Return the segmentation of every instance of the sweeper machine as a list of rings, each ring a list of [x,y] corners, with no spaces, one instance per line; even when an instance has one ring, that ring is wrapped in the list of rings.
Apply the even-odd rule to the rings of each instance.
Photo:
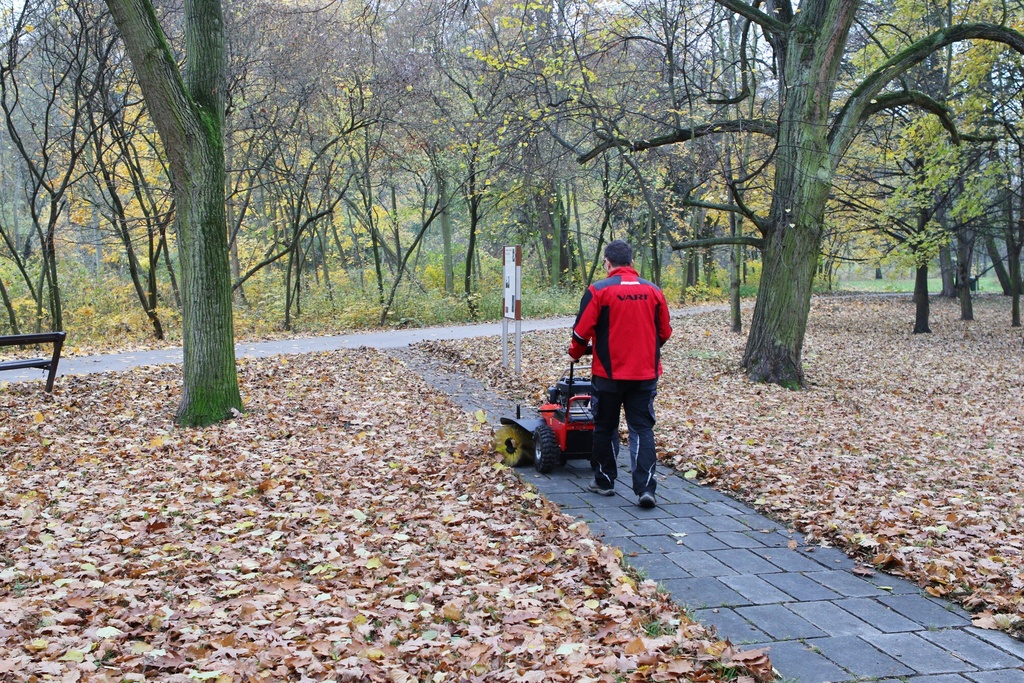
[[[591,408],[592,383],[589,377],[583,378],[576,376],[575,363],[570,363],[568,368],[554,385],[547,389],[547,402],[538,408],[539,417],[523,417],[517,404],[516,417],[500,417],[501,426],[495,433],[495,447],[502,454],[504,464],[511,466],[526,464],[531,460],[539,473],[548,473],[565,464],[568,459],[591,458],[594,420]]]

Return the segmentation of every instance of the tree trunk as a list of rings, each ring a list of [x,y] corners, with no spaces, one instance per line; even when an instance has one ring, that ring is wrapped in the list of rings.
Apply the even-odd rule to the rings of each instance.
[[[761,280],[743,360],[748,376],[755,381],[775,383],[790,388],[803,387],[804,377],[801,356],[809,311],[813,280],[820,246],[820,230],[808,225],[802,229],[793,228],[787,223],[773,231],[766,239]],[[797,202],[793,202],[793,207],[802,206]]]
[[[552,233],[551,256],[551,283],[552,287],[560,286],[562,277],[563,249],[564,240],[561,201],[557,188],[552,185],[547,196],[547,206],[550,213],[550,221]]]
[[[927,333],[932,333],[929,327],[930,305],[928,287],[928,265],[926,261],[924,264],[917,267],[916,272],[914,295],[914,300],[916,304],[914,334]]]
[[[738,334],[742,332],[741,300],[740,295],[740,269],[743,251],[743,247],[740,243],[730,247],[730,305],[731,331]],[[732,237],[738,237],[741,233],[741,221],[736,213],[732,212],[729,216],[731,233]]]
[[[1011,284],[1011,327],[1021,327],[1020,303],[1021,287],[1021,277],[1020,256],[1019,252],[1008,257],[1009,273]]]
[[[999,282],[1004,295],[1009,296],[1012,294],[1012,290],[1010,278],[1002,256],[999,251],[995,238],[991,236],[986,236],[985,241],[986,249]]]
[[[968,321],[974,320],[971,290],[971,268],[975,235],[973,230],[965,229],[958,235],[957,244],[957,287],[961,311],[961,320]]]
[[[64,330],[62,315],[63,303],[57,268],[57,255],[55,235],[57,219],[59,215],[59,208],[51,203],[51,211],[45,236],[42,244],[43,266],[45,270],[51,319],[51,330]]]
[[[1020,298],[1024,285],[1022,280],[1021,253],[1024,248],[1024,215],[1014,221],[1012,207],[1007,211],[1007,219],[1005,231],[1007,250],[1007,262],[1011,286],[1011,327],[1021,327],[1020,304]],[[1024,211],[1024,204],[1021,209]]]
[[[183,389],[175,420],[182,425],[204,425],[226,419],[242,409],[235,361],[230,274],[225,207],[225,169],[223,137],[226,64],[224,25],[220,0],[185,0],[185,26],[187,69],[182,78],[150,0],[106,0],[134,65],[149,112],[158,130],[170,167],[175,200],[182,287]]]
[[[956,298],[955,273],[955,268],[952,259],[951,252],[948,246],[942,246],[939,251],[940,269],[942,284],[941,296],[948,298]]]
[[[454,295],[454,264],[452,242],[452,231],[450,207],[449,208],[450,199],[446,180],[440,172],[437,177],[442,209],[441,222],[443,249],[444,290],[446,295]]]
[[[790,388],[802,387],[804,382],[801,354],[808,318],[814,277],[820,253],[826,201],[830,191],[836,160],[831,157],[828,135],[829,104],[847,36],[856,11],[856,4],[821,0],[803,4],[784,46],[782,91],[786,95],[781,107],[773,199],[768,218],[763,227],[764,245],[762,277],[743,360],[748,375],[753,381],[771,382]],[[819,29],[827,21],[832,31]]]
[[[3,283],[2,278],[0,278],[0,298],[2,300],[7,313],[11,328],[11,334],[20,334],[17,318],[9,295],[6,288]]]
[[[575,230],[576,240],[574,247],[578,263],[579,273],[581,280],[586,280],[586,262],[581,221],[579,209],[578,193],[574,192],[572,195],[572,211]]]
[[[475,167],[473,163],[468,181],[468,190],[466,198],[469,215],[469,231],[465,264],[464,281],[464,293],[471,319],[476,321],[477,315],[477,306],[473,294],[473,269],[476,247],[479,218],[480,198],[477,192],[477,183]]]

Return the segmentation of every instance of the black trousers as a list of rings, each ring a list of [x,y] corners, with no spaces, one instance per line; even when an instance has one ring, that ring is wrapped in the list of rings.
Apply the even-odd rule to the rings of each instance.
[[[657,379],[647,380],[612,380],[595,376],[592,380],[592,407],[595,424],[591,463],[596,482],[603,487],[613,486],[617,471],[615,456],[618,450],[618,429],[620,412],[624,409],[630,436],[629,440],[633,491],[638,496],[645,492],[654,493],[656,488],[655,474],[656,454],[653,428],[655,423],[653,404],[657,391]]]

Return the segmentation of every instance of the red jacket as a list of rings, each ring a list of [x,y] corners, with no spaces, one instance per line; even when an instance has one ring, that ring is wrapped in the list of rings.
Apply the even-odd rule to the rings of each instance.
[[[622,266],[611,270],[607,278],[591,285],[581,300],[580,310],[573,327],[569,354],[578,360],[591,346],[593,353],[592,375],[615,380],[645,380],[656,379],[661,375],[660,348],[672,334],[667,303],[661,290],[651,282],[641,279],[632,267]]]

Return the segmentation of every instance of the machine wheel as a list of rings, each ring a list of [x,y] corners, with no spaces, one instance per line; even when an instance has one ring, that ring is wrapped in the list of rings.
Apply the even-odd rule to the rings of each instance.
[[[561,452],[554,431],[546,424],[537,428],[533,433],[534,451],[534,463],[537,471],[543,474],[550,473],[561,461]]]

